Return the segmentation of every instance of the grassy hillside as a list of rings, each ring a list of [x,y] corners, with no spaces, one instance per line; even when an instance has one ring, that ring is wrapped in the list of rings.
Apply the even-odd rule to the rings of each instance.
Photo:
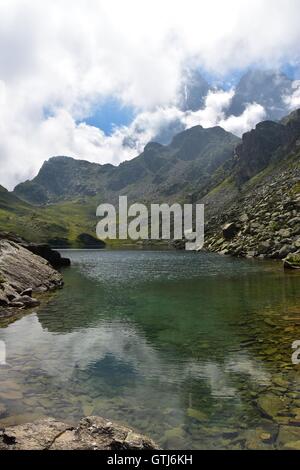
[[[97,223],[96,212],[97,202],[95,197],[65,202],[43,207],[39,207],[33,206],[21,200],[12,194],[0,187],[0,230],[15,232],[27,240],[39,243],[48,242],[53,245],[60,246],[80,247],[82,245],[77,238],[80,234],[85,233],[95,236],[95,228]]]
[[[87,244],[79,237],[83,234],[87,234],[94,238],[96,238],[96,225],[99,220],[96,216],[96,209],[101,202],[97,196],[93,196],[81,198],[40,207],[31,205],[21,200],[0,186],[0,232],[13,232],[25,239],[37,243],[48,243],[54,247],[86,248]],[[108,243],[110,247],[131,244],[131,242],[115,240],[112,240]],[[97,244],[97,240],[95,239],[93,243]]]

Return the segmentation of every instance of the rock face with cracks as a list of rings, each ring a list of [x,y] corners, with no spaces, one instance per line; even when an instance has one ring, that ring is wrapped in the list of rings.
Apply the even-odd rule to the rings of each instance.
[[[44,419],[33,423],[20,425],[7,428],[0,431],[0,450],[149,450],[158,448],[152,440],[122,425],[112,422],[100,417],[86,417],[81,420],[77,426],[71,426],[52,418]]]
[[[40,293],[55,289],[63,286],[63,282],[61,274],[52,268],[49,262],[39,256],[35,255],[25,248],[18,244],[10,240],[0,240],[0,317],[8,317],[14,314],[15,310],[36,307],[40,302],[32,297],[32,293]]]

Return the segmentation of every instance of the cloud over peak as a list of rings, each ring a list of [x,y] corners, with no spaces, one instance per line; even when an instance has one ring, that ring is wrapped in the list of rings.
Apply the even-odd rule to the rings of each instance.
[[[34,175],[43,161],[53,154],[69,154],[101,163],[108,162],[116,163],[136,155],[147,141],[157,136],[166,141],[175,129],[179,130],[195,123],[206,125],[223,125],[225,129],[241,134],[265,115],[261,105],[250,102],[239,116],[229,117],[227,106],[233,91],[206,91],[198,109],[190,106],[183,108],[178,101],[185,77],[184,71],[202,69],[220,76],[255,64],[265,67],[277,67],[287,62],[299,63],[300,28],[298,24],[300,9],[299,0],[210,0],[191,0],[187,3],[176,0],[153,1],[85,0],[2,0],[0,4],[0,157],[1,169],[0,182],[10,188],[18,182]],[[108,137],[103,131],[84,122],[109,96],[134,110],[136,117],[128,127],[120,126]],[[292,96],[285,97],[287,105],[291,107],[298,103],[298,89],[294,89]]]

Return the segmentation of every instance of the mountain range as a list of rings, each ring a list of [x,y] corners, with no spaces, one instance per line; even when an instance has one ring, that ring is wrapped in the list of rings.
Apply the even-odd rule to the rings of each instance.
[[[227,252],[246,256],[250,253],[278,257],[290,251],[295,252],[300,225],[298,201],[300,190],[299,184],[300,138],[300,109],[278,122],[264,121],[240,139],[219,127],[207,129],[197,126],[177,134],[168,146],[153,142],[147,145],[141,155],[116,167],[112,165],[100,165],[64,156],[54,157],[45,162],[35,179],[18,185],[12,193],[0,187],[0,226],[2,230],[13,231],[31,241],[49,243],[54,246],[65,246],[80,247],[94,244],[95,228],[97,221],[95,214],[97,205],[104,202],[117,203],[119,195],[127,195],[130,202],[150,203],[155,202],[205,202],[206,214],[207,246],[210,250]],[[277,249],[266,253],[261,253],[258,247],[263,241],[261,235],[269,240],[273,237]],[[222,227],[227,223],[235,225],[233,239],[225,240]],[[252,213],[254,220],[259,210],[261,214],[256,222],[261,228],[255,232],[249,221]],[[243,242],[235,246],[241,235]],[[284,246],[289,247],[279,253]],[[290,209],[286,211],[284,204]]]
[[[32,180],[18,185],[14,190],[14,194],[29,203],[38,205],[59,202],[78,197],[84,197],[97,196],[105,201],[116,202],[119,195],[127,195],[130,201],[153,202],[163,200],[171,201],[181,199],[198,187],[205,185],[213,173],[225,163],[231,156],[240,139],[218,127],[204,129],[199,125],[178,134],[173,139],[170,145],[166,146],[152,142],[147,145],[142,153],[137,158],[123,163],[116,167],[111,165],[101,165],[65,157],[55,157],[45,162],[37,176]]]

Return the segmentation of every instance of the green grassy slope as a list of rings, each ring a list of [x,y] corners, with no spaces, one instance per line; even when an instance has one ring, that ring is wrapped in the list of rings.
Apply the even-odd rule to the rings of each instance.
[[[97,202],[96,197],[88,197],[84,199],[77,200],[40,207],[30,205],[0,187],[0,231],[10,231],[16,233],[27,240],[39,243],[49,242],[53,245],[61,246],[80,247],[81,243],[76,239],[80,234],[85,233],[95,237],[95,228],[97,223],[96,212]]]

